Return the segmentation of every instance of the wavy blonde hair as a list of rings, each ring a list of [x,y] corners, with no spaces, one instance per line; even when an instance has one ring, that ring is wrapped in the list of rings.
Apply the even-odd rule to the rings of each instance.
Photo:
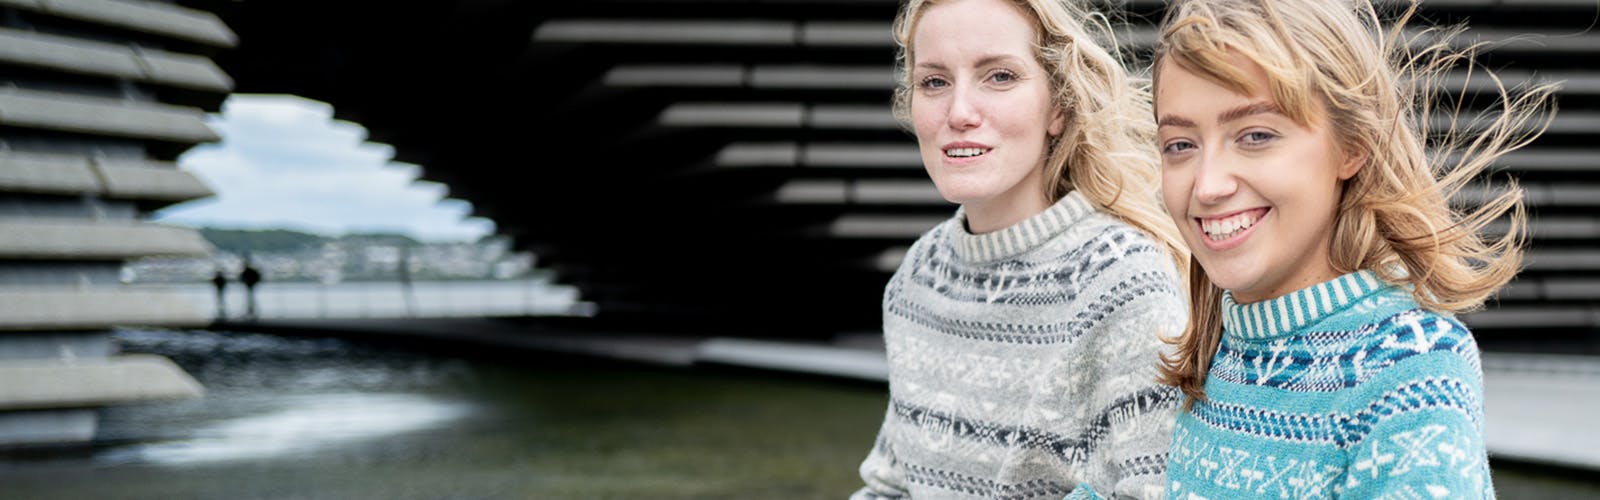
[[[1111,18],[1069,0],[1009,0],[1034,27],[1034,58],[1048,72],[1053,105],[1062,111],[1067,127],[1047,146],[1048,156],[1044,164],[1047,200],[1056,201],[1075,189],[1100,208],[1152,236],[1165,247],[1180,270],[1189,262],[1175,227],[1160,205],[1159,170],[1148,80],[1131,76],[1125,69],[1123,54],[1115,44]],[[893,30],[898,49],[896,60],[897,87],[893,99],[894,114],[904,127],[910,128],[910,106],[914,90],[910,69],[916,64],[912,41],[920,16],[941,0],[909,0],[897,15]],[[1109,50],[1096,42],[1097,38],[1113,45]]]
[[[1253,93],[1249,76],[1226,61],[1235,53],[1260,66],[1268,76],[1268,93],[1285,115],[1305,126],[1325,118],[1342,153],[1365,159],[1359,171],[1345,183],[1334,223],[1330,263],[1341,274],[1369,268],[1385,281],[1407,288],[1420,306],[1448,314],[1476,309],[1520,270],[1527,220],[1520,190],[1514,180],[1497,196],[1470,210],[1452,208],[1450,200],[1500,157],[1533,141],[1553,120],[1555,84],[1540,84],[1511,90],[1491,72],[1476,67],[1473,56],[1483,43],[1458,46],[1454,41],[1465,27],[1435,27],[1407,33],[1405,26],[1418,7],[1414,1],[1387,25],[1369,0],[1187,0],[1171,5],[1162,24],[1154,58],[1157,85],[1162,61],[1169,61],[1196,75],[1243,94]],[[1168,341],[1177,345],[1175,355],[1163,358],[1162,382],[1180,388],[1189,396],[1186,406],[1204,397],[1203,384],[1221,338],[1221,291],[1197,266],[1189,276],[1191,316],[1183,335]],[[1495,107],[1462,123],[1465,84],[1458,95],[1438,93],[1447,72],[1464,67],[1469,81],[1480,72],[1496,92]],[[1486,239],[1485,227],[1503,216],[1509,220],[1508,232]],[[1430,125],[1441,117],[1444,127]]]

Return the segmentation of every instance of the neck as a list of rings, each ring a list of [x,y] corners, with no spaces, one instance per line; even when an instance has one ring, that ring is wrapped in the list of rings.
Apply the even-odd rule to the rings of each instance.
[[[975,232],[968,228],[983,225],[971,223],[966,204],[958,211],[957,220],[969,227],[965,228],[953,228],[949,235],[960,260],[971,262],[985,262],[1014,256],[1027,252],[1048,241],[1076,222],[1097,210],[1078,192],[1070,192],[1058,201],[1037,211],[1034,215],[1023,218],[1002,228],[988,232]]]
[[[1304,257],[1302,261],[1314,264],[1298,270],[1272,287],[1247,290],[1241,289],[1232,291],[1234,300],[1240,304],[1248,304],[1277,298],[1338,277],[1343,275],[1334,269],[1327,249],[1331,247],[1331,241],[1326,241],[1315,248],[1322,249]]]
[[[1306,325],[1314,323],[1327,315],[1334,314],[1387,286],[1371,270],[1362,270],[1333,278],[1274,298],[1248,303],[1236,299],[1234,292],[1224,292],[1222,309],[1225,335],[1239,339],[1264,339],[1295,332]]]
[[[964,204],[963,208],[966,215],[967,229],[974,234],[984,234],[1007,228],[1027,218],[1042,212],[1052,205],[1051,201],[1047,200],[1042,193],[1037,193],[1033,196],[1022,196],[1010,199],[1000,199]]]

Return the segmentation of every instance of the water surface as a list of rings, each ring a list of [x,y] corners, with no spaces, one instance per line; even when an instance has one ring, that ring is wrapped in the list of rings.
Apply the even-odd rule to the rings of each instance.
[[[881,387],[740,372],[671,370],[530,355],[492,356],[482,353],[425,353],[337,340],[207,331],[125,331],[117,334],[126,351],[168,355],[208,388],[204,399],[104,409],[96,445],[68,453],[24,453],[0,460],[0,498],[838,498],[857,486],[856,465],[870,446],[886,400]]]

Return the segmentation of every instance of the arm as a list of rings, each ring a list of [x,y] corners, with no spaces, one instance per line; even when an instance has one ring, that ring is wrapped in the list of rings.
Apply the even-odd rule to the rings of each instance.
[[[1424,498],[1492,498],[1488,481],[1488,468],[1481,437],[1473,424],[1458,416],[1433,415],[1425,417],[1408,419],[1414,422],[1400,424],[1396,418],[1379,425],[1364,441],[1351,450],[1344,496],[1351,498],[1378,498],[1401,497]]]
[[[851,495],[851,500],[868,500],[909,498],[909,494],[904,485],[904,476],[894,455],[892,445],[888,439],[892,415],[887,412],[872,450],[860,466],[859,470],[865,486]]]
[[[1177,389],[1157,383],[1159,357],[1168,346],[1160,338],[1179,335],[1187,311],[1171,264],[1164,256],[1150,255],[1143,259],[1133,259],[1124,267],[1131,270],[1115,277],[1117,283],[1098,299],[1101,303],[1116,305],[1106,315],[1093,340],[1090,364],[1094,385],[1090,400],[1105,417],[1106,430],[1099,455],[1089,466],[1095,468],[1086,476],[1091,483],[1080,487],[1090,499],[1104,495],[1119,498],[1164,498],[1166,485],[1166,467],[1173,423],[1183,398]]]
[[[1351,498],[1415,497],[1419,498],[1493,498],[1482,429],[1482,393],[1477,370],[1465,360],[1451,353],[1434,352],[1404,361],[1411,366],[1423,366],[1409,377],[1379,377],[1392,380],[1377,386],[1383,390],[1363,391],[1367,405],[1353,414],[1377,420],[1367,433],[1350,447],[1343,496]]]

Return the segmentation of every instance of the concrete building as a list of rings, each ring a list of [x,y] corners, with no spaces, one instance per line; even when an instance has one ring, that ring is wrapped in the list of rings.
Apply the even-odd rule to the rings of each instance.
[[[168,359],[119,354],[108,331],[118,325],[200,326],[211,320],[180,297],[128,289],[118,281],[123,261],[140,257],[207,255],[212,248],[193,231],[149,223],[145,216],[156,208],[212,194],[206,184],[175,167],[176,157],[196,144],[219,140],[204,121],[205,112],[216,110],[233,84],[210,57],[237,44],[235,35],[214,14],[170,3],[99,0],[31,1],[0,1],[0,217],[0,447],[85,441],[94,435],[96,406],[198,396],[203,388]]]

